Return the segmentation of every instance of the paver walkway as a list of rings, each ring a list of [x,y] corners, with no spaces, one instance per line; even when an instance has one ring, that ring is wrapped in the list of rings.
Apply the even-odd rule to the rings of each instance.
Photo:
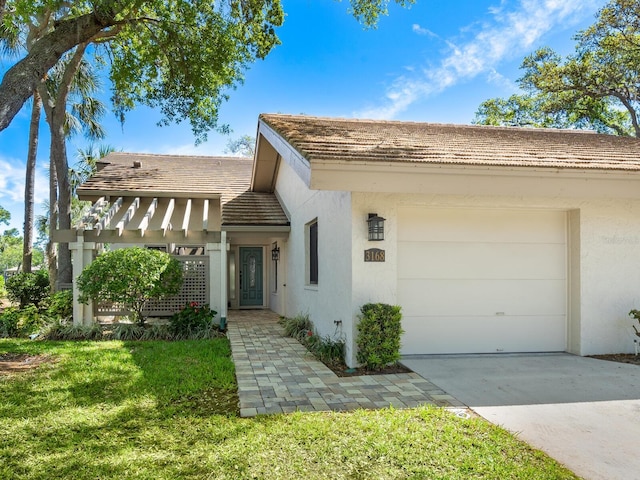
[[[268,310],[229,311],[228,324],[228,333],[235,365],[240,403],[240,416],[251,417],[259,414],[288,413],[296,411],[339,411],[363,408],[371,409],[388,407],[401,408],[415,407],[422,404],[433,404],[445,407],[465,407],[462,403],[415,373],[339,377],[323,364],[315,359],[297,340],[284,336],[282,327],[278,323],[278,315]]]

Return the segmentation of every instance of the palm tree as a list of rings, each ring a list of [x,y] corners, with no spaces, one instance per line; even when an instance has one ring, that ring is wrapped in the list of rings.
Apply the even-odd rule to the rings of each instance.
[[[32,268],[33,246],[33,236],[35,213],[34,214],[35,194],[35,173],[37,150],[39,135],[39,127],[42,105],[41,98],[38,92],[34,92],[32,99],[32,109],[29,132],[29,140],[25,179],[24,214],[23,253],[23,257],[22,268],[24,272],[31,272]]]
[[[43,101],[46,119],[51,131],[51,145],[50,154],[51,168],[50,217],[49,228],[51,237],[56,227],[65,230],[71,229],[72,191],[66,149],[66,139],[71,135],[82,132],[90,139],[104,138],[105,133],[98,120],[103,116],[105,108],[101,102],[90,95],[98,88],[100,83],[95,71],[87,60],[83,58],[86,45],[80,45],[75,51],[65,56],[51,71],[47,79],[39,89]],[[56,275],[58,284],[70,284],[72,280],[71,255],[67,243],[59,243],[57,260],[58,270]],[[57,185],[54,189],[54,179]]]

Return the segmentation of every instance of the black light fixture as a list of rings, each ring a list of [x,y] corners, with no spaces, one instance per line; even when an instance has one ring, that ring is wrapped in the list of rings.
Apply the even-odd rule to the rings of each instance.
[[[377,213],[369,213],[367,221],[368,225],[368,237],[369,241],[380,241],[384,240],[384,224],[385,218],[380,217]]]
[[[280,254],[280,250],[276,243],[275,245],[271,250],[272,256],[272,260],[277,262],[278,261],[279,261]]]

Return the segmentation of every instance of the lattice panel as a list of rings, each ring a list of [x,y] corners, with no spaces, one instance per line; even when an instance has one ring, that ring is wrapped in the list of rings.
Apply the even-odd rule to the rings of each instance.
[[[209,270],[209,261],[208,257],[190,256],[174,256],[182,265],[183,269],[184,279],[181,291],[178,295],[168,297],[162,300],[149,302],[144,312],[145,316],[170,316],[179,311],[187,304],[193,302],[201,304],[209,304],[209,283],[210,279]],[[96,315],[126,315],[128,312],[124,309],[122,305],[114,304],[99,304],[96,309]]]

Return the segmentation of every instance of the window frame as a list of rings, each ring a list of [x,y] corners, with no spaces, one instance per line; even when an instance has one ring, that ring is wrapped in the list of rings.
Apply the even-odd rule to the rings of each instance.
[[[305,229],[306,237],[305,241],[306,247],[306,271],[306,284],[310,286],[317,286],[319,282],[319,256],[318,247],[319,243],[318,220],[317,218],[307,224]]]

